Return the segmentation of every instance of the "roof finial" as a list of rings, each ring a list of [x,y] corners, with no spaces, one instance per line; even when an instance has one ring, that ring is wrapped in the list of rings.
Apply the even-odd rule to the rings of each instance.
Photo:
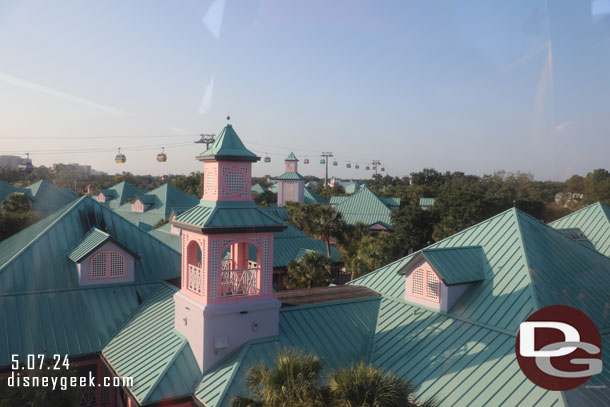
[[[227,121],[230,121],[230,116],[231,115],[227,114]]]

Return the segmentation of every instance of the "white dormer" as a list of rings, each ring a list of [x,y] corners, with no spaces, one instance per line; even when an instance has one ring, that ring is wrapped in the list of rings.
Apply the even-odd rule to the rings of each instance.
[[[107,233],[94,227],[68,256],[68,257],[77,264],[79,283],[82,286],[101,284],[106,284],[134,282],[135,278],[134,273],[134,263],[139,256],[114,239]]]
[[[405,275],[405,291],[404,296],[405,300],[442,311],[449,311],[466,290],[478,281],[484,280],[485,260],[483,249],[479,246],[470,246],[466,247],[436,248],[424,249],[418,253],[400,270],[399,274]]]

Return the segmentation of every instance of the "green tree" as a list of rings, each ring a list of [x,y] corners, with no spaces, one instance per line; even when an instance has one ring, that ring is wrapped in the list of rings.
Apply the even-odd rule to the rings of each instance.
[[[259,194],[253,194],[253,199],[257,205],[266,207],[277,203],[277,193],[275,193],[270,190],[265,190],[263,193]]]
[[[356,256],[352,263],[352,268],[351,272],[354,279],[375,270],[389,263],[395,259],[395,241],[393,236],[389,233],[383,232],[376,236],[366,236],[361,239]]]
[[[359,222],[358,224],[352,225],[346,224],[342,233],[338,238],[336,244],[340,251],[340,256],[346,267],[346,271],[351,273],[351,279],[356,278],[358,262],[357,255],[362,239],[370,234],[368,226],[364,223]]]
[[[410,382],[403,380],[392,374],[367,364],[362,362],[332,372],[330,378],[328,387],[329,391],[330,406],[335,407],[403,407],[416,406],[412,399],[413,387]],[[431,407],[437,405],[434,400],[424,402],[424,406]]]
[[[0,241],[5,239],[26,228],[41,219],[40,215],[36,212],[30,209],[30,201],[23,193],[12,193],[4,200],[0,206]]]
[[[327,257],[331,257],[330,245],[332,240],[340,238],[345,228],[345,223],[341,215],[333,207],[316,203],[305,205],[294,202],[288,202],[285,207],[290,217],[290,223],[310,236],[321,240],[325,242],[327,250]]]
[[[604,169],[597,169],[592,172],[588,173],[584,181],[584,198],[591,201],[600,201],[610,205],[610,173]]]
[[[172,181],[172,185],[179,189],[188,194],[193,194],[198,197],[203,197],[203,177],[201,172],[192,172],[187,176],[178,176]]]
[[[291,260],[287,267],[287,273],[284,277],[284,284],[287,289],[297,289],[327,286],[332,282],[332,275],[330,269],[332,263],[331,259],[316,251],[307,251],[297,260]]]
[[[30,199],[23,193],[15,192],[8,195],[4,200],[0,206],[0,210],[3,212],[22,213],[27,212],[31,210]]]
[[[262,363],[249,369],[245,378],[245,382],[253,398],[249,398],[242,396],[235,396],[230,403],[231,407],[319,407],[324,406],[324,399],[320,384],[323,362],[319,357],[285,348],[277,352],[273,365],[269,367]]]

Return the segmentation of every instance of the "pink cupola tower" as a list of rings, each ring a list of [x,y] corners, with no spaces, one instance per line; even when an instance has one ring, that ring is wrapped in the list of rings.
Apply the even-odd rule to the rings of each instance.
[[[298,158],[291,152],[289,156],[285,159],[285,173],[274,179],[278,180],[278,206],[284,206],[286,202],[291,201],[302,203],[304,203],[304,189],[305,179],[302,175],[298,173]]]
[[[182,230],[182,261],[181,290],[175,294],[175,325],[177,330],[186,336],[203,372],[208,369],[225,356],[251,339],[277,335],[280,303],[272,295],[273,247],[273,233],[285,229],[285,225],[268,216],[256,206],[251,197],[251,166],[261,158],[246,148],[230,124],[226,125],[210,148],[197,157],[204,165],[204,191],[200,204],[181,214],[172,221],[172,225]]]

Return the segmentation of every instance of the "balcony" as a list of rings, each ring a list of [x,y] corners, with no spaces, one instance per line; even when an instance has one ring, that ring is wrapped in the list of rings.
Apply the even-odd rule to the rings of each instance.
[[[256,295],[259,293],[258,284],[258,275],[261,268],[247,268],[249,269],[225,270],[221,271],[221,297],[224,298],[241,296]]]
[[[188,286],[187,286],[189,290],[198,294],[202,294],[202,268],[191,264],[189,264],[187,269],[188,273],[187,280]]]

